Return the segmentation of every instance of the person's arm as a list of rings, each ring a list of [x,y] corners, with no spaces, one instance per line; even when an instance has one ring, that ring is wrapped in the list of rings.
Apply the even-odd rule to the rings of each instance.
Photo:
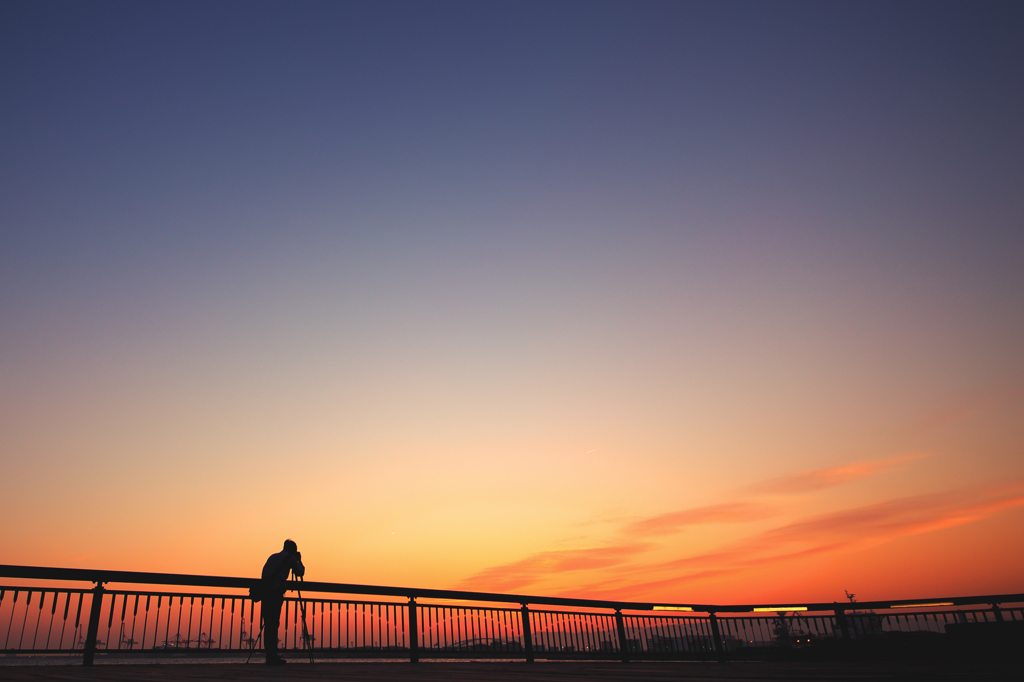
[[[296,552],[293,563],[292,567],[293,571],[296,576],[300,577],[304,576],[305,568],[301,561],[301,553]]]

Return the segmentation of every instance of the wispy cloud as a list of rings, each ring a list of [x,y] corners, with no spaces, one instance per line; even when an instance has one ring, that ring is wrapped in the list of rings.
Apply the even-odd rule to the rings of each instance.
[[[459,587],[463,589],[481,589],[507,591],[513,591],[534,583],[545,577],[556,574],[573,571],[604,569],[625,563],[649,548],[648,544],[632,543],[621,545],[592,548],[550,551],[534,554],[518,561],[489,568],[461,581]]]
[[[733,575],[754,568],[792,561],[804,560],[810,557],[849,549],[851,542],[838,542],[767,556],[756,555],[737,548],[733,551],[705,554],[674,561],[651,565],[631,567],[630,571],[610,576],[602,576],[601,580],[574,590],[572,594],[595,598],[622,599],[651,599],[680,600],[671,596],[674,590],[699,581]],[[663,574],[671,572],[670,576],[652,580],[644,577]]]
[[[686,509],[646,518],[629,524],[624,530],[629,536],[653,536],[674,533],[686,527],[699,524],[748,522],[774,514],[775,510],[756,503],[736,502]]]
[[[903,537],[920,534],[982,520],[1010,508],[1024,505],[1024,485],[977,491],[955,491],[939,494],[912,496],[835,512],[780,526],[739,541],[719,551],[704,553],[663,562],[626,565],[581,589],[576,593],[596,597],[639,599],[644,598],[666,598],[675,589],[696,582],[820,555],[861,549]],[[654,580],[646,579],[654,576],[665,576]]]
[[[1013,507],[1024,506],[1024,483],[1001,488],[949,491],[943,493],[909,496],[804,518],[754,534],[716,550],[659,562],[642,561],[642,554],[653,547],[652,543],[617,544],[605,547],[536,553],[523,560],[486,569],[462,582],[462,588],[512,591],[555,578],[565,571],[594,571],[592,582],[572,588],[572,595],[630,599],[672,599],[675,591],[692,583],[831,553],[853,551],[897,539],[982,520]],[[654,517],[626,525],[622,530],[631,537],[653,537],[693,523],[753,521],[760,507],[738,503],[697,508]]]
[[[689,526],[714,523],[743,523],[766,518],[777,514],[779,510],[761,503],[744,501],[718,504],[681,510],[658,515],[632,522],[624,528],[624,532],[631,537],[639,536],[650,537],[675,533]],[[806,471],[766,480],[749,487],[744,491],[749,495],[793,494],[809,492],[839,485],[846,482],[867,477],[895,467],[900,464],[930,456],[925,453],[916,453],[828,468]]]
[[[1024,504],[1024,492],[1018,491],[990,491],[971,494],[963,491],[907,497],[841,511],[786,525],[767,532],[763,537],[767,544],[799,541],[803,542],[826,538],[863,538],[887,540],[902,536],[955,526],[985,518],[1006,508]]]
[[[884,472],[902,464],[930,456],[926,453],[915,453],[795,473],[763,481],[742,490],[747,499],[673,511],[636,520],[613,516],[600,519],[619,540],[605,546],[540,552],[520,560],[485,569],[460,582],[460,588],[501,591],[521,591],[543,582],[558,590],[562,574],[573,572],[573,595],[629,599],[669,599],[686,585],[827,554],[853,551],[908,536],[974,522],[1011,507],[1024,505],[1024,484],[978,490],[963,490],[902,497],[827,513],[793,518],[794,508],[787,511],[785,497],[817,491]],[[653,562],[648,551],[687,528],[710,524],[732,524],[752,534],[709,551]],[[757,532],[753,523],[785,513],[790,514],[790,522]],[[765,497],[774,501],[770,505],[757,499]]]
[[[762,494],[796,494],[816,491],[870,476],[895,467],[900,464],[929,456],[929,453],[916,453],[875,460],[859,462],[847,465],[806,471],[769,479],[755,484],[745,489],[747,493]]]

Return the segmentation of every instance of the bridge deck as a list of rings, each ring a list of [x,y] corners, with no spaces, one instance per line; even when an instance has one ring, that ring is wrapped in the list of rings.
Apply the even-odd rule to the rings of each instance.
[[[99,665],[89,668],[78,666],[0,665],[0,679],[15,682],[89,682],[97,680],[116,682],[189,682],[257,680],[263,682],[343,681],[348,682],[569,682],[576,679],[597,682],[662,682],[681,680],[696,682],[752,682],[794,680],[800,682],[847,682],[925,680],[931,682],[1024,680],[1024,665],[991,663],[905,662],[838,663],[778,662],[684,663],[539,662],[532,665],[514,662],[480,662],[366,663],[356,662],[307,664],[295,661],[284,667],[269,668],[261,664],[145,664]]]

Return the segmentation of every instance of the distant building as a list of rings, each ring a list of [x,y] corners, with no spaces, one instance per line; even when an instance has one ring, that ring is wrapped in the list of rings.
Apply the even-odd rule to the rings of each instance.
[[[647,638],[647,651],[668,653],[686,651],[684,640],[680,637],[673,637],[654,634]]]

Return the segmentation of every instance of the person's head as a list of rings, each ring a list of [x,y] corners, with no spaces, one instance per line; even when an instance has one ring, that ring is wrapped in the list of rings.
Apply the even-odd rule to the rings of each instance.
[[[293,553],[298,552],[296,543],[292,539],[287,539],[284,543],[284,550]]]

